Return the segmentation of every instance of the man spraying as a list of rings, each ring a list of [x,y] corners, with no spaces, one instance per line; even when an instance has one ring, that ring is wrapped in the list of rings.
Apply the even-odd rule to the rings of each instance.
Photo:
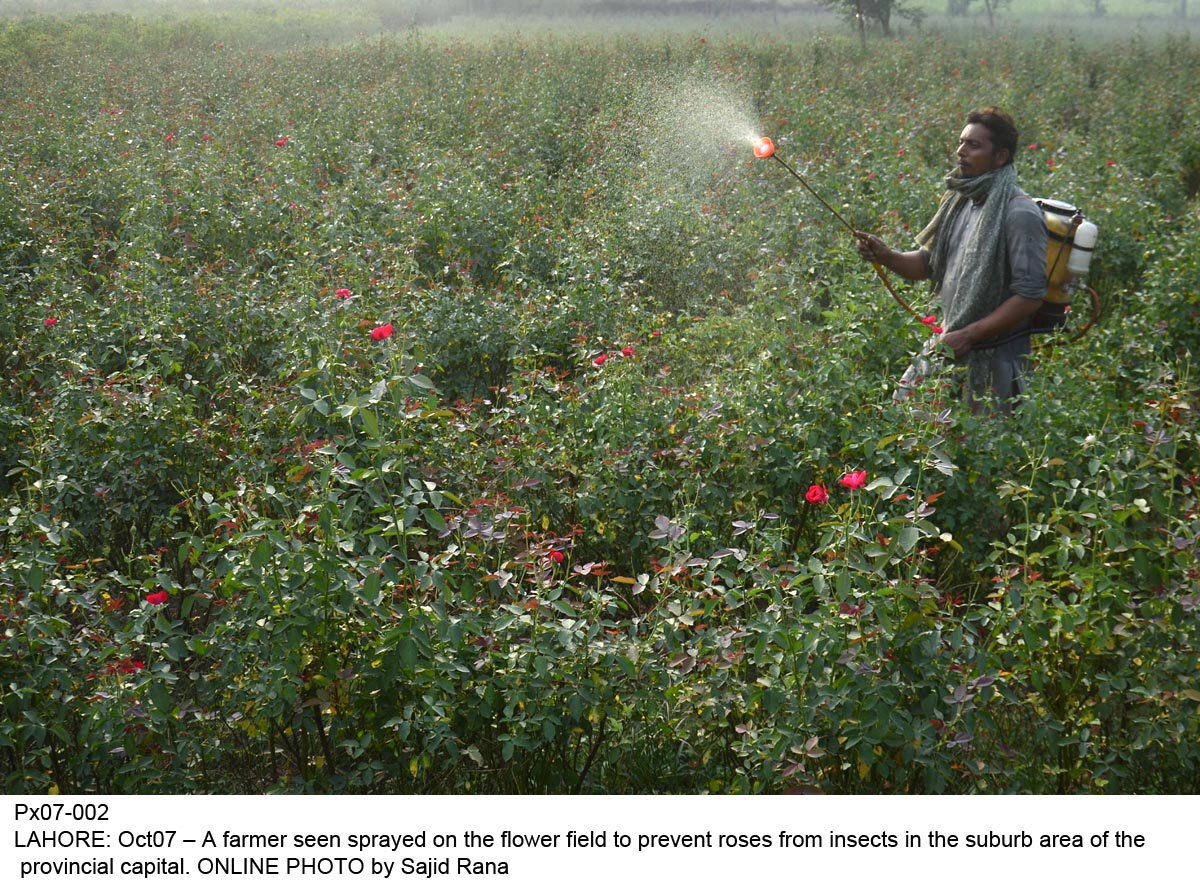
[[[1047,237],[1042,211],[1018,185],[1014,163],[1019,135],[1011,117],[996,107],[989,107],[969,114],[957,148],[958,165],[944,180],[947,189],[933,218],[916,238],[917,248],[906,252],[895,251],[874,235],[856,231],[858,253],[865,259],[877,262],[908,280],[930,280],[933,293],[941,298],[944,331],[927,345],[902,377],[894,397],[905,400],[932,370],[932,358],[940,341],[967,370],[966,397],[973,410],[978,410],[983,399],[993,400],[1005,410],[1022,391],[1030,347],[1028,334],[1014,337],[1040,309],[1047,287],[1045,272]]]

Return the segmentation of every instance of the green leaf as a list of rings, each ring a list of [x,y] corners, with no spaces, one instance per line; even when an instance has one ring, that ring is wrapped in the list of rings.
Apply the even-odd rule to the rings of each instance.
[[[360,412],[359,416],[366,434],[374,439],[379,439],[379,425],[377,416],[374,411],[364,409]]]
[[[363,599],[373,604],[377,603],[382,585],[382,576],[379,574],[371,574],[366,579],[363,585],[362,592]]]
[[[401,663],[404,667],[411,668],[417,666],[419,654],[418,648],[414,640],[410,637],[405,637],[398,642],[397,647],[397,654]]]
[[[897,549],[899,553],[904,554],[912,551],[921,537],[921,533],[919,529],[914,526],[907,526],[902,529],[897,538]]]
[[[845,599],[849,595],[851,587],[851,580],[848,571],[841,571],[836,575],[835,584],[836,596],[840,599]]]
[[[161,683],[154,683],[150,685],[148,693],[150,700],[157,712],[166,717],[170,717],[174,709],[174,704],[171,696],[165,685]]]
[[[584,712],[584,703],[582,699],[579,695],[573,695],[567,700],[568,708],[574,720],[579,721]]]
[[[263,539],[255,548],[250,557],[250,562],[252,567],[260,571],[270,562],[271,554],[271,547],[267,541]]]

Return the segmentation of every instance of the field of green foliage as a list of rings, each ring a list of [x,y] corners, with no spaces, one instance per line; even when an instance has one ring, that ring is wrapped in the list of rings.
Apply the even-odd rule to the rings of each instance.
[[[1185,37],[924,33],[862,47],[851,29],[801,35],[517,36],[463,40],[414,32],[320,47],[241,42],[235,20],[165,23],[97,17],[0,23],[0,772],[5,792],[783,792],[1200,792],[1200,456],[1196,420],[1200,367],[1200,45]],[[1102,231],[1090,282],[1104,299],[1103,319],[1086,337],[1039,350],[1031,394],[1011,420],[968,414],[943,387],[899,406],[889,392],[927,331],[888,298],[837,223],[777,166],[699,126],[756,125],[844,215],[902,246],[931,215],[965,111],[992,102],[1009,108],[1023,130],[1018,165],[1027,192],[1080,204]]]

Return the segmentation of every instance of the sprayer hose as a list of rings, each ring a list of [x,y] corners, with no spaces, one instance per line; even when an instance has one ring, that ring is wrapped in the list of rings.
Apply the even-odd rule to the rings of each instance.
[[[879,278],[889,293],[897,303],[916,319],[920,319],[923,317],[909,303],[905,301],[893,287],[887,274],[884,268],[880,262],[876,260],[872,260],[873,267]]]
[[[1000,338],[976,345],[972,349],[991,349],[1008,344],[1022,337],[1032,334],[1042,334],[1053,333],[1057,328],[1053,326],[1045,328],[1036,328],[1031,326],[1023,327]],[[1066,343],[1072,343],[1077,341],[1097,323],[1101,310],[1101,303],[1097,293],[1092,287],[1085,287],[1090,303],[1090,315],[1087,322],[1065,340]],[[1063,341],[1056,338],[1041,341],[1035,348],[1042,349],[1056,345],[1060,345]]]

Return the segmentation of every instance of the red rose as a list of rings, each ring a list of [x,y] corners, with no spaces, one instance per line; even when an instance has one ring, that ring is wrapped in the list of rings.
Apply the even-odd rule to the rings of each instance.
[[[393,336],[393,327],[391,323],[386,323],[371,330],[370,334],[373,340],[379,341]]]
[[[630,357],[634,355],[635,351],[633,347],[629,346],[626,346],[622,348],[621,352],[623,356]]]
[[[601,353],[593,359],[593,364],[598,367],[605,363],[608,358],[607,354]]]
[[[564,554],[558,550],[551,550],[548,555],[548,558],[556,564],[561,564],[564,559]]]
[[[290,137],[288,136],[284,136],[274,142],[277,147],[282,147],[287,145],[289,141]]]
[[[934,315],[927,315],[920,319],[921,323],[928,326],[933,325],[937,323],[937,317]]]
[[[865,470],[846,473],[840,480],[840,484],[845,487],[852,490],[860,488],[865,484],[867,475]]]
[[[352,295],[352,291],[348,288],[340,288],[335,291],[335,297],[339,299],[349,299]]]
[[[115,662],[109,663],[106,667],[106,673],[110,675],[117,673],[132,674],[145,668],[144,661],[126,657]]]
[[[169,595],[165,590],[160,590],[155,593],[147,595],[145,598],[146,602],[152,605],[163,605],[168,601]]]
[[[806,500],[811,504],[821,504],[828,502],[828,494],[826,489],[822,486],[818,484],[812,484],[806,492]]]
[[[58,324],[59,319],[55,317],[47,317],[43,323],[45,327],[52,327]]]
[[[936,335],[940,335],[944,332],[944,328],[939,325],[935,324],[931,326],[931,332]]]

